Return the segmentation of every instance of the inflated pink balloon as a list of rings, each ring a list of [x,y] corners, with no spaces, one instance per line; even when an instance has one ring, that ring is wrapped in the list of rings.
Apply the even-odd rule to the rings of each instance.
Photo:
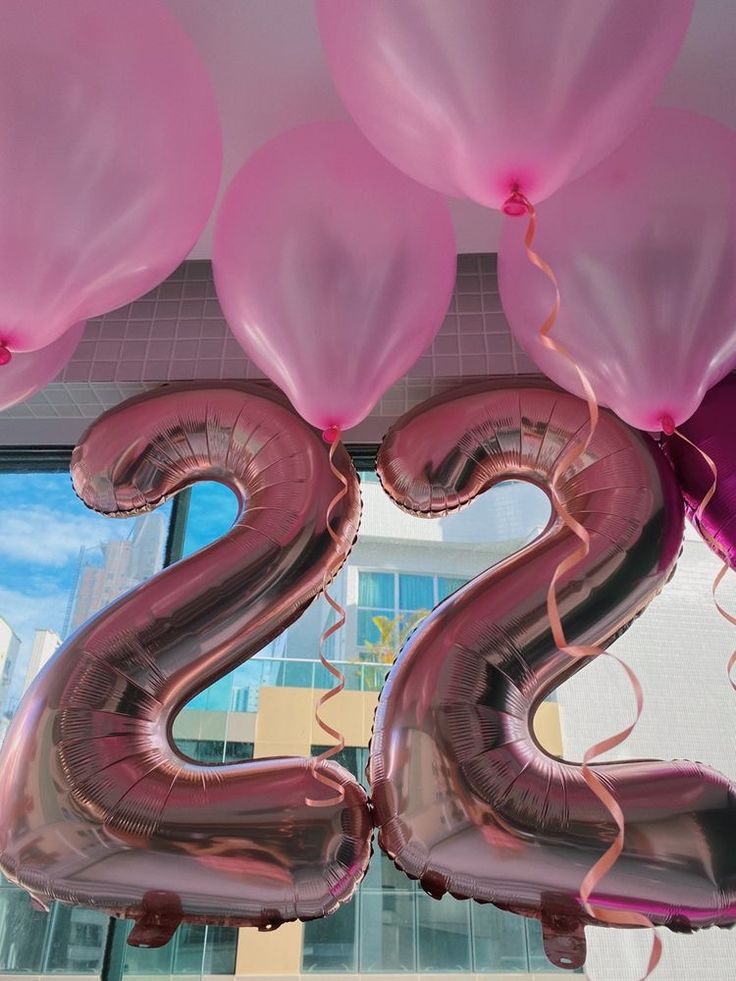
[[[214,236],[213,267],[217,292],[230,327],[248,356],[280,386],[306,421],[324,430],[350,428],[366,417],[386,389],[403,375],[430,343],[445,316],[455,278],[456,250],[450,213],[441,197],[413,182],[384,160],[351,124],[329,122],[299,126],[268,142],[243,166],[228,189],[219,212]]]
[[[612,150],[653,102],[685,36],[694,0],[649,0],[642,4],[615,0],[523,0],[315,0],[326,58],[339,92],[351,114],[375,146],[400,168],[432,188],[500,209],[516,188],[537,203],[573,177],[581,174]]]
[[[46,347],[32,352],[15,354],[0,371],[0,412],[26,399],[52,381],[62,370],[70,359],[84,332],[85,321],[75,325]]]
[[[162,281],[190,251],[209,215],[219,183],[221,144],[217,111],[209,81],[194,46],[161,0],[126,0],[116,4],[94,0],[3,0],[0,44],[0,345],[11,351],[31,351],[48,345],[75,323],[131,301]]]
[[[656,109],[617,151],[587,175],[562,190],[538,209],[538,230],[533,249],[550,265],[558,280],[563,305],[550,335],[570,352],[587,375],[599,400],[636,428],[654,431],[684,422],[697,408],[706,392],[736,365],[736,134],[711,119],[679,109]],[[542,345],[538,331],[555,298],[550,281],[525,256],[523,223],[506,219],[499,252],[499,281],[502,302],[513,332],[533,360],[552,379],[575,394],[583,394],[576,371],[565,358]]]

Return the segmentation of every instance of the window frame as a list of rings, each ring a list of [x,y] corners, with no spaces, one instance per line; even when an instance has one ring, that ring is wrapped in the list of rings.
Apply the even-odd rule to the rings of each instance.
[[[431,612],[440,602],[439,579],[449,579],[462,580],[461,585],[465,585],[469,581],[460,576],[447,576],[436,573],[429,573],[425,571],[413,571],[408,569],[390,570],[368,566],[361,566],[354,569],[357,574],[356,585],[356,634],[355,641],[356,649],[360,655],[365,652],[365,647],[360,642],[360,613],[373,611],[380,615],[389,608],[379,607],[371,607],[360,604],[360,576],[364,574],[377,574],[393,576],[393,605],[390,619],[395,620],[403,615],[410,616],[419,611],[402,609],[400,603],[400,576],[414,576],[432,580],[433,601],[427,612]]]

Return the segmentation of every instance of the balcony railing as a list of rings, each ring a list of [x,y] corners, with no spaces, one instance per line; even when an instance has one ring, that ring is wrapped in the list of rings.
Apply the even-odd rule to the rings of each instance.
[[[222,711],[240,712],[257,711],[259,690],[264,687],[286,687],[319,690],[329,689],[335,685],[334,679],[319,661],[306,659],[261,657],[255,656],[235,673],[222,679],[193,699],[186,708],[204,711]],[[351,691],[380,692],[391,665],[383,663],[356,661],[330,661],[345,675],[345,689]]]
[[[258,708],[259,690],[264,687],[282,687],[321,690],[332,688],[335,683],[334,678],[319,661],[309,659],[260,657],[256,656],[232,675],[224,677],[193,699],[186,708],[193,710],[227,712],[256,712]],[[391,665],[380,662],[333,660],[332,664],[345,675],[345,690],[380,693]],[[545,700],[555,701],[555,692]]]

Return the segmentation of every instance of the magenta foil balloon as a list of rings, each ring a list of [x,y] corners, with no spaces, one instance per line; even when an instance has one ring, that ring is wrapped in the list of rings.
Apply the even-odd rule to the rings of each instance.
[[[589,662],[560,652],[553,643],[545,596],[556,567],[580,546],[577,537],[555,517],[539,538],[515,555],[484,572],[439,605],[408,640],[381,693],[371,746],[369,773],[381,847],[431,894],[468,897],[541,920],[548,957],[560,967],[578,967],[585,958],[584,926],[590,922],[579,899],[582,878],[613,841],[618,830],[608,811],[585,783],[579,765],[549,756],[535,740],[531,723],[540,700]],[[558,481],[558,492],[568,511],[590,534],[590,555],[561,579],[557,593],[566,637],[571,644],[607,644],[648,604],[673,571],[683,532],[683,503],[671,470],[655,443],[604,411],[590,447]],[[622,806],[626,823],[623,855],[595,889],[590,902],[610,910],[635,910],[677,931],[736,921],[736,789],[724,776],[697,762],[648,760],[598,764],[594,768]],[[479,384],[463,387],[426,402],[400,419],[387,434],[377,459],[382,486],[402,509],[428,519],[454,512],[500,481],[519,478],[549,490],[556,463],[589,423],[586,403],[542,384]]]
[[[651,106],[683,42],[694,0],[648,0],[644,3],[597,0],[315,0],[326,59],[337,88],[350,113],[374,145],[399,168],[430,187],[499,209],[517,186],[534,203],[541,200],[606,156]]]
[[[47,347],[33,352],[13,355],[7,364],[0,366],[0,412],[26,399],[49,383],[62,371],[74,352],[84,332],[85,321],[72,327]]]
[[[195,243],[211,211],[219,183],[221,144],[217,111],[209,81],[195,48],[162,0],[3,0],[0,44],[0,346],[19,353],[45,347],[78,322],[126,304],[156,286],[182,261]]]
[[[332,761],[314,764],[306,758],[280,757],[226,765],[200,765],[183,756],[172,742],[171,728],[178,711],[197,693],[253,655],[296,620],[342,563],[359,527],[360,499],[357,478],[345,449],[338,448],[335,460],[348,482],[348,494],[335,507],[331,523],[345,545],[338,548],[324,526],[328,504],[341,486],[331,471],[323,439],[263,385],[225,384],[174,385],[137,397],[106,413],[93,424],[73,453],[71,468],[75,489],[89,507],[119,518],[151,510],[194,481],[215,479],[229,485],[241,503],[236,523],[222,538],[127,593],[83,625],[59,650],[25,694],[0,753],[0,869],[43,903],[54,898],[137,920],[129,942],[143,947],[165,944],[180,921],[270,927],[287,920],[323,917],[349,899],[367,867],[372,823],[365,793],[353,777]],[[343,803],[307,804],[336,797],[319,775],[343,786]]]
[[[729,375],[707,393],[700,407],[679,430],[714,461],[717,469],[716,491],[700,519],[696,519],[696,511],[713,484],[713,473],[699,452],[676,435],[665,440],[664,449],[673,466],[684,497],[688,516],[712,549],[732,567],[736,569],[736,376]]]
[[[229,187],[218,214],[213,247],[213,268],[218,296],[233,333],[249,357],[279,386],[306,420],[321,429],[352,427],[368,415],[386,389],[403,375],[430,344],[445,316],[455,281],[456,247],[449,209],[442,198],[410,180],[385,161],[350,123],[317,123],[297,127],[268,142],[241,169]]]
[[[736,365],[736,134],[715,121],[683,110],[662,108],[654,111],[616,152],[586,176],[567,187],[539,207],[534,249],[549,265],[558,279],[562,301],[560,313],[550,335],[567,349],[588,377],[599,400],[631,425],[646,431],[660,431],[667,416],[678,426],[695,412],[707,390]],[[584,394],[577,374],[568,360],[543,345],[538,332],[554,301],[554,290],[548,278],[528,261],[524,248],[525,222],[505,219],[499,252],[499,285],[503,306],[514,334],[537,365],[551,379],[577,395]]]

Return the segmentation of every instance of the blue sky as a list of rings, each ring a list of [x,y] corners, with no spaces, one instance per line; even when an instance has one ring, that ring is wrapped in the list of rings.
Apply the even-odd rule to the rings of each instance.
[[[0,474],[0,616],[4,617],[21,639],[22,647],[17,669],[24,675],[35,628],[50,628],[62,634],[68,601],[75,587],[79,548],[129,536],[133,521],[103,517],[88,509],[75,495],[68,472],[55,473],[17,474]],[[192,490],[183,554],[189,554],[223,534],[231,525],[237,514],[237,499],[228,488],[216,483],[199,483]],[[536,488],[517,486],[493,491],[497,505],[507,495],[519,505],[525,520],[544,522],[549,506]],[[171,512],[171,503],[161,509],[167,519]]]
[[[233,492],[222,484],[211,482],[203,482],[193,486],[184,545],[184,554],[190,554],[219,537],[226,532],[235,520],[237,513],[237,500]]]
[[[55,473],[19,474],[3,473],[0,477],[0,613],[22,640],[20,665],[27,662],[35,628],[50,628],[62,634],[68,601],[75,586],[79,548],[93,546],[111,539],[128,537],[132,526],[132,521],[104,517],[88,509],[74,493],[68,472]],[[194,489],[186,538],[186,552],[192,552],[222,534],[233,521],[236,511],[235,495],[218,484],[200,484]],[[168,504],[161,510],[168,517],[172,506]]]

